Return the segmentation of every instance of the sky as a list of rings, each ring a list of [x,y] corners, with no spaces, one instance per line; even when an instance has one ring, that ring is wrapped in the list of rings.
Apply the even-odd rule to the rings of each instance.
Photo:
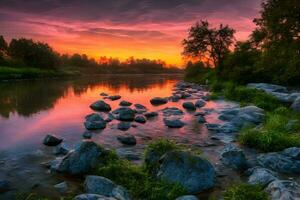
[[[4,36],[6,40],[23,37],[30,38],[47,43],[60,53],[66,53],[70,54],[75,53],[86,54],[90,57],[97,59],[101,56],[113,57],[117,57],[122,60],[132,56],[139,58],[160,59],[165,61],[169,64],[182,65],[183,62],[181,54],[182,50],[181,41],[186,37],[189,27],[199,20],[207,20],[214,25],[221,23],[227,24],[237,30],[236,37],[237,40],[245,40],[256,26],[252,23],[252,19],[259,16],[260,5],[262,0],[0,0],[0,35]]]

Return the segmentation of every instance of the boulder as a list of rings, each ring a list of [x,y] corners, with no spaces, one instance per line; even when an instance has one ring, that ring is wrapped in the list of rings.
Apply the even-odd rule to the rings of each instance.
[[[297,112],[300,112],[300,97],[298,97],[293,103],[291,106],[292,109]]]
[[[46,136],[43,141],[43,144],[47,146],[56,146],[60,144],[63,140],[64,139],[62,139],[50,134],[46,135]]]
[[[193,102],[185,102],[182,104],[183,108],[184,108],[188,110],[194,111],[195,109],[196,111],[196,107]]]
[[[248,164],[245,156],[243,151],[240,149],[231,144],[228,144],[224,149],[221,154],[221,160],[223,164],[237,170],[243,170],[247,168],[248,166]]]
[[[200,114],[197,118],[198,123],[201,123],[202,124],[206,122],[206,119],[201,115]]]
[[[66,193],[68,190],[68,186],[66,182],[63,182],[59,183],[55,185],[54,186],[55,189],[61,193]]]
[[[116,199],[111,197],[107,197],[102,195],[92,194],[79,194],[81,195],[77,195],[74,199],[75,200],[118,200]]]
[[[54,164],[52,164],[57,166],[51,166],[51,168],[56,168],[57,171],[65,173],[74,174],[82,174],[87,173],[99,164],[101,157],[101,155],[104,155],[105,153],[104,149],[92,141],[82,141],[81,143],[77,145],[75,149],[66,155],[60,162]]]
[[[249,178],[248,179],[248,183],[250,184],[257,185],[257,184],[262,186],[264,187],[268,185],[271,182],[277,179],[275,172],[272,171],[265,168],[257,167],[256,167],[248,170],[248,174],[250,174]]]
[[[175,118],[164,118],[164,124],[170,128],[180,128],[184,126],[186,124],[180,120],[181,119]]]
[[[113,95],[111,96],[110,96],[107,98],[113,101],[120,99],[122,97],[119,95]]]
[[[85,115],[85,120],[88,121],[96,121],[103,120],[102,116],[96,113],[91,113],[93,114],[90,114],[86,116]]]
[[[122,143],[128,145],[136,145],[137,142],[135,137],[133,135],[125,134],[127,135],[123,135],[117,136],[117,139]]]
[[[98,111],[109,112],[111,109],[110,105],[106,103],[102,100],[98,100],[100,101],[97,101],[90,105],[90,108],[96,111]]]
[[[131,102],[125,101],[121,101],[119,105],[122,106],[131,106],[133,104]]]
[[[238,117],[243,119],[244,121],[256,124],[263,122],[265,116],[264,111],[264,110],[255,106],[245,106],[247,107],[242,107],[239,112]]]
[[[271,200],[295,200],[300,199],[300,187],[298,183],[291,181],[274,180],[269,184],[265,190],[270,194],[271,198]]]
[[[300,160],[300,148],[298,147],[291,147],[289,148],[288,148],[282,151],[282,154],[286,156],[291,157],[291,158],[296,160]]]
[[[168,100],[167,98],[155,97],[156,98],[152,98],[150,101],[151,104],[154,105],[160,105],[165,104],[169,101]]]
[[[204,100],[203,100],[200,99],[196,101],[195,104],[196,107],[200,108],[204,106],[206,105],[204,104],[206,104]]]
[[[125,131],[131,128],[131,123],[129,122],[125,122],[121,121],[123,122],[118,123],[117,128],[120,130]]]
[[[265,83],[250,83],[246,86],[250,88],[258,89],[262,90],[268,93],[269,92],[280,92],[287,93],[288,91],[286,87],[278,85]]]
[[[186,196],[182,196],[175,199],[176,200],[199,200],[196,196],[192,195],[184,195]]]
[[[158,116],[158,113],[156,112],[149,112],[145,113],[145,117],[148,119],[151,118]]]
[[[53,153],[56,155],[64,155],[68,154],[70,150],[69,149],[66,145],[62,143],[63,144],[58,145],[54,148]]]
[[[157,174],[158,177],[168,181],[172,183],[177,183],[181,184],[185,188],[186,188],[189,193],[197,193],[210,188],[214,186],[215,174],[215,170],[212,164],[208,161],[198,156],[193,155],[189,152],[179,151],[170,151],[163,156],[159,170]]]
[[[139,123],[146,123],[147,120],[146,119],[144,116],[136,116],[134,120],[135,121]]]
[[[168,116],[179,115],[184,115],[183,111],[179,109],[176,107],[167,107],[162,110],[164,116]]]
[[[121,121],[133,121],[135,117],[135,113],[136,113],[133,109],[126,107],[123,107],[119,108],[113,111],[114,112],[112,113],[117,115],[117,119]]]

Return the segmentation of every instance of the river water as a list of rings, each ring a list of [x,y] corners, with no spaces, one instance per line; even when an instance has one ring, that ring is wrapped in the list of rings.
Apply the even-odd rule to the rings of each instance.
[[[69,80],[50,79],[7,82],[0,82],[0,178],[9,180],[12,184],[13,190],[4,194],[0,195],[0,199],[9,199],[21,191],[27,191],[34,192],[55,198],[60,195],[52,186],[66,179],[66,177],[51,175],[40,163],[53,159],[52,148],[43,146],[42,141],[46,134],[51,133],[63,138],[66,145],[71,148],[82,139],[82,134],[86,131],[83,125],[84,117],[93,112],[89,107],[91,103],[102,98],[99,93],[103,92],[113,95],[117,94],[123,97],[118,101],[107,101],[113,109],[118,108],[120,100],[124,100],[134,103],[140,103],[147,107],[149,111],[160,111],[164,108],[174,106],[182,109],[182,101],[169,103],[159,106],[150,105],[150,99],[154,97],[167,97],[172,95],[173,86],[183,78],[177,75],[104,75],[106,76],[85,77]],[[214,164],[218,164],[218,154],[223,145],[221,144],[215,145],[216,141],[211,140],[207,130],[203,124],[199,124],[193,112],[184,111],[185,115],[182,120],[187,124],[181,129],[170,129],[164,125],[162,115],[150,120],[145,124],[137,124],[126,132],[136,136],[138,143],[133,147],[122,146],[115,137],[125,132],[117,129],[117,120],[112,121],[103,131],[93,132],[93,140],[108,148],[114,149],[121,155],[125,157],[129,155],[135,162],[139,163],[142,157],[143,150],[148,142],[156,138],[164,137],[189,146],[202,148],[203,156],[208,157]],[[220,184],[215,187],[216,191],[221,191],[230,182],[241,179],[234,172],[230,172],[231,176],[220,176]],[[214,110],[231,105],[223,102],[208,101],[202,110]],[[70,191],[79,191],[78,181],[68,177],[68,181],[70,185]],[[218,123],[217,115],[212,112],[206,116],[207,123]],[[191,98],[191,102],[197,100]]]

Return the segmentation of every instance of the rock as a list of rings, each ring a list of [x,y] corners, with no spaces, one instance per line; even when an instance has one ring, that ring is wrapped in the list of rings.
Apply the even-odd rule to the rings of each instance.
[[[130,129],[131,125],[131,123],[129,122],[120,122],[119,124],[118,122],[117,128],[120,130],[125,131],[129,129]]]
[[[131,102],[125,101],[121,101],[119,105],[122,106],[131,106],[133,104]]]
[[[193,111],[197,109],[196,108],[194,104],[195,103],[189,102],[184,102],[182,105],[185,109]]]
[[[111,197],[107,197],[102,195],[92,194],[80,194],[82,195],[78,195],[73,199],[76,200],[118,200],[116,199]]]
[[[132,135],[126,134],[128,135],[123,135],[117,136],[117,139],[122,143],[128,145],[136,145],[137,142],[135,137]]]
[[[271,169],[274,171],[284,173],[300,173],[300,160],[293,159],[293,158],[280,153],[275,152],[273,153],[268,153],[260,155],[257,159],[259,164],[264,167]]]
[[[242,150],[238,148],[231,144],[225,147],[221,154],[221,160],[223,164],[237,170],[243,170],[247,168],[248,166],[248,164],[245,156]]]
[[[293,200],[300,199],[300,188],[298,183],[291,181],[290,181],[275,180],[271,182],[265,190],[270,194],[271,198],[271,200]]]
[[[119,95],[113,95],[111,96],[110,96],[107,98],[113,101],[120,99],[122,97]]]
[[[264,91],[268,93],[269,92],[281,92],[285,93],[288,92],[287,88],[283,86],[273,84],[263,83],[249,83],[247,86],[247,87],[252,88],[259,89]]]
[[[64,140],[62,139],[50,134],[46,135],[46,136],[43,141],[43,144],[47,146],[56,146],[62,142]]]
[[[220,126],[220,124],[216,124],[206,123],[205,125],[207,129],[211,131],[215,131],[219,130]]]
[[[100,115],[96,113],[93,113],[88,115],[85,117],[86,122],[87,121],[99,121],[104,119],[100,116]]]
[[[145,117],[149,119],[150,118],[152,118],[158,116],[158,113],[156,112],[147,112],[146,114],[145,112]]]
[[[291,106],[292,109],[297,112],[300,112],[300,97],[298,97],[293,103]]]
[[[184,126],[186,124],[179,119],[175,118],[174,119],[172,118],[164,118],[164,124],[170,128],[180,128]]]
[[[106,121],[102,119],[103,120],[95,121],[88,121],[84,122],[84,125],[87,130],[94,130],[105,129],[106,127],[106,123],[107,123]]]
[[[197,112],[193,115],[196,116],[204,116],[206,114],[203,112]]]
[[[100,101],[97,101],[90,105],[90,108],[97,111],[109,112],[111,109],[110,105],[106,103],[102,100],[98,100]]]
[[[211,163],[206,160],[194,155],[189,152],[177,151],[172,151],[167,153],[163,156],[159,170],[157,174],[158,177],[163,179],[172,183],[177,183],[181,184],[185,188],[186,188],[189,193],[197,193],[210,188],[214,186],[215,170]]]
[[[147,108],[141,104],[134,104],[134,106],[136,109],[147,110]]]
[[[57,167],[53,166],[54,164],[50,168],[54,167],[58,170],[56,171],[72,174],[81,174],[88,173],[88,172],[99,164],[100,158],[101,160],[101,155],[104,155],[104,149],[92,141],[83,141],[72,151],[65,156],[59,163],[56,163]]]
[[[184,114],[182,110],[181,110],[176,107],[169,107],[165,108],[161,111],[163,111],[163,115],[166,116],[178,115],[182,115]]]
[[[204,106],[206,105],[204,104],[206,104],[204,100],[203,100],[200,99],[196,101],[195,104],[196,107],[200,108]]]
[[[54,154],[57,155],[64,155],[68,154],[70,150],[69,149],[65,144],[61,144],[57,146],[56,146],[53,151]]]
[[[92,133],[87,131],[85,131],[82,136],[84,139],[91,139],[92,137]]]
[[[197,118],[198,123],[202,123],[201,124],[206,122],[206,119],[201,115],[200,114]]]
[[[181,96],[179,95],[171,95],[173,96],[169,97],[170,101],[174,102],[178,102],[180,100]]]
[[[118,148],[116,151],[117,155],[121,158],[126,159],[131,161],[140,160],[141,160],[141,156],[134,148],[122,147],[123,148]]]
[[[5,180],[0,180],[0,193],[3,193],[9,191],[11,188],[9,181]]]
[[[238,132],[239,128],[234,124],[230,122],[226,122],[228,123],[225,123],[218,128],[217,132],[222,133],[233,133]]]
[[[169,101],[168,100],[167,98],[155,97],[156,98],[152,98],[150,101],[151,104],[154,105],[158,105],[165,104]]]
[[[236,116],[237,115],[226,114],[222,113],[224,114],[220,114],[218,118],[219,119],[223,121],[229,121],[235,118]]]
[[[255,106],[247,106],[242,108],[241,108],[239,112],[239,118],[242,118],[244,121],[249,122],[256,124],[263,122],[265,116],[264,111],[264,110]]]
[[[116,185],[115,183],[108,179],[104,177],[99,176],[95,176],[89,175],[91,176],[87,176],[85,181],[84,183],[85,191],[89,193],[95,194],[102,195],[115,198],[119,200],[131,200],[127,191],[124,187]]]
[[[248,170],[248,173],[251,174],[249,178],[248,179],[248,183],[251,184],[256,185],[256,184],[260,185],[264,187],[268,185],[271,182],[277,179],[277,178],[274,172],[265,168],[257,167],[256,167]]]
[[[147,120],[146,119],[144,116],[136,116],[134,120],[135,121],[139,123],[146,123]]]
[[[289,148],[288,148],[282,151],[282,154],[286,156],[291,157],[291,158],[296,160],[300,160],[300,148],[298,147],[291,147]]]
[[[184,195],[186,196],[182,196],[175,199],[176,200],[199,200],[196,196],[192,195]]]
[[[55,190],[56,189],[61,193],[66,193],[68,190],[68,186],[66,182],[61,182],[61,183],[54,185]]]
[[[133,121],[135,117],[135,111],[133,109],[126,107],[123,107],[119,108],[113,111],[113,114],[117,114],[118,115],[117,118],[118,120],[125,121]]]
[[[103,92],[99,94],[101,95],[99,96],[108,96],[108,94]]]

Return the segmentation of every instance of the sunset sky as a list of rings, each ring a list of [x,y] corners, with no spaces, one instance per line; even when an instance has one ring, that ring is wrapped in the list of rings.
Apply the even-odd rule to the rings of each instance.
[[[186,37],[188,28],[198,20],[208,20],[214,24],[222,23],[230,25],[237,30],[236,37],[239,40],[246,39],[255,26],[252,22],[253,18],[259,15],[261,0],[0,0],[0,35],[4,35],[7,40],[14,38],[24,37],[49,43],[56,51],[63,53],[84,53],[91,57],[98,58],[101,56],[116,57],[123,59],[132,56],[139,58],[161,59],[170,64],[182,65],[181,51],[182,53],[181,40]]]

